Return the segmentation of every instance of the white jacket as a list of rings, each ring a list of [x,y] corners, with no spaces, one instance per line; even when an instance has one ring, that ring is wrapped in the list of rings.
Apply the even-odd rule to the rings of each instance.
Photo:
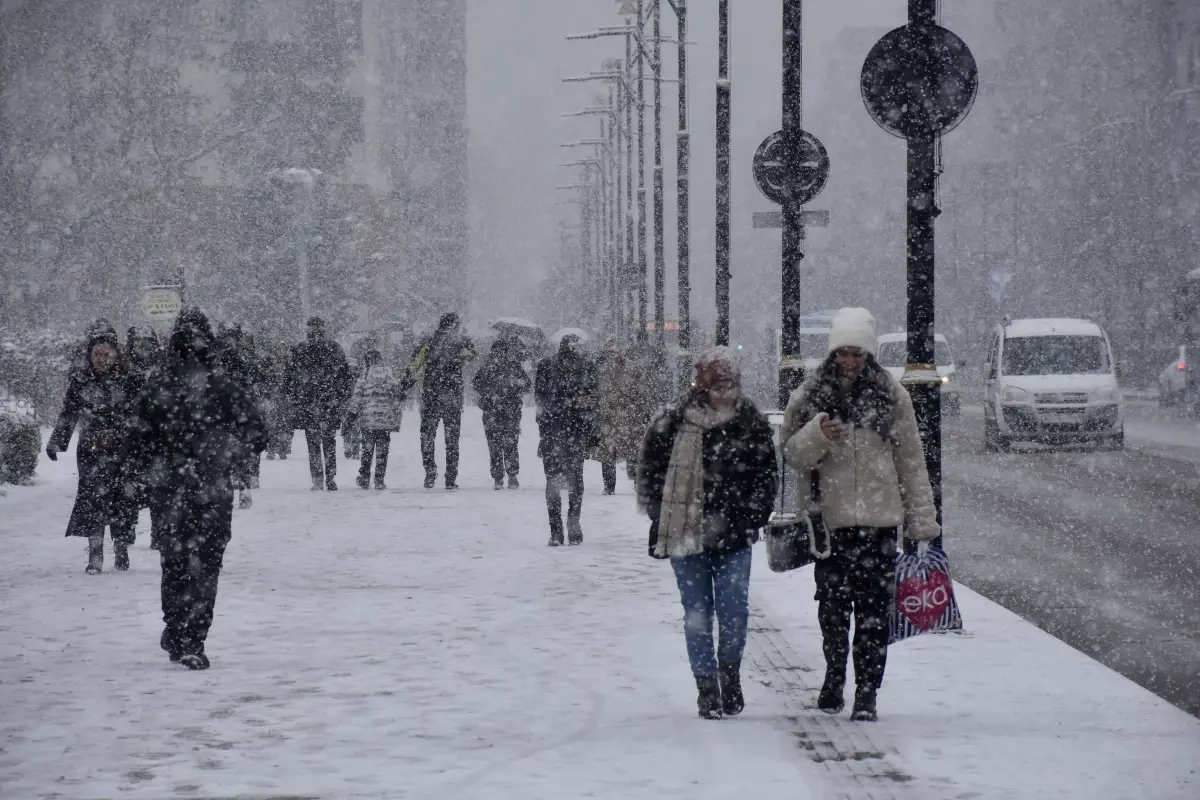
[[[382,430],[391,431],[399,428],[401,423],[404,397],[401,384],[390,368],[376,365],[372,367],[356,382],[348,408],[349,412],[357,417],[357,426],[363,430]]]
[[[820,506],[828,529],[856,527],[903,527],[905,538],[930,541],[940,535],[930,482],[911,398],[908,391],[892,377],[895,405],[895,444],[870,429],[855,427],[845,440],[834,442],[825,436],[819,424],[829,416],[821,412],[810,420],[796,419],[800,409],[806,405],[806,386],[795,391],[788,404],[781,433],[785,460],[802,475],[798,484],[799,508],[808,508],[811,482],[806,477],[813,469],[819,472],[821,493]]]

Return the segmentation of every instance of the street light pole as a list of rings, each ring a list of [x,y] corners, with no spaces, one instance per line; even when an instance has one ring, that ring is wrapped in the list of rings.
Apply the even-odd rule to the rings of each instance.
[[[625,98],[626,165],[626,234],[627,274],[632,272],[633,260],[635,252],[634,200],[633,185],[634,174],[633,165],[634,152],[633,141],[633,111],[634,97],[628,90],[629,78],[632,72],[632,33],[628,31],[625,35],[626,48],[625,61],[623,73],[622,87],[625,91],[621,93]],[[626,301],[633,303],[627,286],[622,294]],[[634,310],[630,307],[629,319],[631,323],[634,318]],[[627,26],[631,28],[631,20],[626,19]],[[627,329],[625,335],[629,335]]]
[[[798,173],[801,147],[803,94],[802,0],[783,0],[782,83],[782,130],[785,172],[788,177],[788,197],[782,205],[781,346],[782,359],[779,368],[779,408],[786,408],[790,395],[804,379],[804,365],[800,355],[799,333],[801,310],[801,287],[800,264],[804,257],[803,248],[805,232],[802,220],[802,206],[792,196],[791,190]]]
[[[677,302],[679,322],[680,381],[685,387],[690,381],[690,350],[691,346],[690,301],[690,134],[688,119],[687,82],[687,0],[675,0],[674,7],[678,25],[678,124],[676,144],[677,154]]]
[[[638,57],[637,62],[637,85],[636,100],[638,108],[637,146],[638,160],[638,218],[637,222],[639,273],[638,290],[638,316],[639,324],[637,338],[640,343],[647,339],[647,316],[646,201],[645,172],[645,105],[644,101],[645,59],[642,44],[645,21],[644,0],[637,0]]]
[[[654,283],[655,303],[654,316],[659,348],[665,347],[665,253],[663,237],[664,233],[664,196],[662,153],[662,121],[661,0],[656,0],[654,5],[653,28],[654,47],[653,51],[654,91],[654,164],[653,182],[655,260],[654,271]],[[681,40],[679,50],[686,49],[686,43]]]
[[[730,273],[730,263],[731,141],[731,83],[729,69],[729,0],[719,0],[719,11],[718,78],[716,84],[716,299],[717,320],[715,340],[717,345],[728,345],[730,333],[729,307]]]

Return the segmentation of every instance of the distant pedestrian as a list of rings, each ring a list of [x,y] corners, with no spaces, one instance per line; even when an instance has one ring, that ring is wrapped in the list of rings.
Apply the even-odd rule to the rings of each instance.
[[[336,435],[353,386],[350,369],[343,348],[329,336],[324,319],[313,316],[308,322],[307,340],[296,347],[292,353],[288,385],[288,401],[294,417],[293,425],[305,431],[313,490],[338,490],[335,479],[337,466]]]
[[[229,326],[221,325],[217,337],[218,368],[225,377],[234,383],[258,406],[259,392],[264,382],[260,365],[252,348],[251,341],[244,333],[240,324]],[[258,488],[260,472],[260,454],[246,455],[246,460],[234,469],[234,486],[239,496],[239,508],[246,509],[252,506],[252,491]]]
[[[599,444],[597,381],[595,364],[583,351],[579,336],[569,334],[562,337],[557,354],[540,362],[535,373],[535,394],[540,437],[539,450],[546,478],[546,501],[551,533],[549,546],[564,545],[561,491],[568,490],[567,544],[578,545],[583,543],[581,520],[584,486],[583,466],[588,452]]]
[[[131,375],[135,376],[138,392],[155,375],[163,368],[163,349],[153,328],[145,326],[133,326],[128,329],[125,354],[131,370]],[[162,519],[151,504],[139,476],[131,476],[133,480],[132,484],[137,491],[136,503],[139,508],[149,508],[151,521],[150,549],[160,551]]]
[[[742,393],[742,373],[730,348],[717,346],[696,361],[694,385],[681,399],[661,410],[648,427],[642,449],[638,477],[638,503],[650,517],[649,555],[671,560],[684,610],[684,630],[690,665],[698,690],[698,711],[702,718],[713,719],[739,714],[745,706],[739,671],[747,637],[751,547],[774,508],[778,474],[773,433],[765,415]],[[719,640],[714,648],[713,619],[719,629]]]
[[[901,527],[910,540],[931,540],[941,534],[913,406],[908,391],[876,361],[877,343],[875,320],[865,308],[847,308],[833,315],[826,360],[789,399],[781,434],[785,458],[802,476],[798,483],[800,508],[809,508],[812,481],[804,479],[815,471],[819,477],[819,503],[825,525],[831,533],[831,556],[815,563],[816,595],[826,666],[825,679],[817,702],[820,709],[834,715],[843,709],[851,616],[855,619],[853,650],[856,686],[852,720],[871,721],[877,719],[876,700],[886,666],[889,609],[893,598],[898,537]]]
[[[617,479],[617,464],[623,460],[626,465],[626,472],[631,480],[636,478],[637,461],[646,421],[640,415],[640,400],[642,389],[639,385],[639,372],[626,351],[616,339],[611,339],[605,345],[598,363],[600,443],[594,456],[601,463],[604,495],[615,495]]]
[[[437,331],[419,345],[412,359],[408,372],[412,376],[422,374],[420,440],[423,466],[425,471],[425,489],[433,488],[437,478],[437,466],[435,454],[436,433],[440,422],[444,430],[446,460],[445,487],[448,491],[457,489],[462,412],[464,404],[464,365],[476,357],[476,351],[472,340],[462,332],[459,317],[454,313],[447,313],[440,319]]]
[[[502,489],[506,475],[509,489],[519,488],[519,457],[518,450],[524,395],[532,390],[532,384],[522,365],[519,351],[512,340],[501,338],[495,341],[488,356],[474,377],[473,384],[482,413],[483,423],[489,451],[491,476],[496,490]]]
[[[291,362],[289,348],[286,342],[278,342],[267,350],[262,361],[263,382],[259,396],[259,405],[267,424],[269,440],[266,455],[268,460],[285,459],[290,455],[294,431],[287,389],[287,385]]]
[[[397,378],[392,369],[384,365],[379,350],[369,350],[363,356],[363,373],[356,382],[347,411],[347,425],[362,431],[361,463],[356,485],[365,490],[370,487],[372,463],[374,459],[374,489],[386,490],[385,480],[392,432],[400,431],[405,393],[401,380]]]
[[[121,571],[129,569],[128,547],[134,544],[138,509],[137,490],[133,482],[137,474],[128,463],[126,450],[130,434],[134,401],[141,384],[141,378],[133,373],[121,352],[116,331],[101,323],[93,327],[83,349],[84,361],[77,360],[71,369],[61,411],[46,448],[47,457],[56,462],[58,453],[66,450],[77,424],[80,430],[76,455],[78,470],[78,489],[65,536],[87,537],[88,542],[88,561],[86,572],[93,575],[102,572],[104,533],[106,527],[110,530],[114,551],[114,569]]]
[[[172,660],[197,671],[210,665],[204,646],[213,620],[219,577],[225,550],[231,536],[235,469],[266,448],[266,429],[255,404],[244,387],[229,379],[219,368],[217,346],[207,319],[198,309],[189,307],[180,312],[169,340],[166,368],[149,382],[139,399],[136,420],[129,453],[140,475],[145,475],[152,502],[164,516],[161,596],[164,627],[159,643]]]

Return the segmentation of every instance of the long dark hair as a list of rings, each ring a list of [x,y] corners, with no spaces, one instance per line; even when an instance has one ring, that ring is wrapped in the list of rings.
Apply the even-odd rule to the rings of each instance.
[[[819,413],[874,431],[887,440],[894,441],[894,430],[896,398],[894,381],[891,375],[879,365],[873,355],[867,354],[862,371],[847,390],[843,389],[835,354],[831,353],[816,371],[805,382],[807,407],[802,418],[806,422]]]

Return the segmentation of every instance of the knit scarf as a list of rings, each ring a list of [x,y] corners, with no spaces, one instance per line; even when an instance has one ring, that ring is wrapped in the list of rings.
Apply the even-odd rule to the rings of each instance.
[[[700,554],[706,550],[706,534],[713,533],[707,530],[704,518],[704,485],[703,440],[705,432],[729,422],[736,416],[736,409],[718,410],[706,405],[690,404],[681,411],[665,481],[659,519],[659,529],[655,554],[661,557],[682,557]]]

